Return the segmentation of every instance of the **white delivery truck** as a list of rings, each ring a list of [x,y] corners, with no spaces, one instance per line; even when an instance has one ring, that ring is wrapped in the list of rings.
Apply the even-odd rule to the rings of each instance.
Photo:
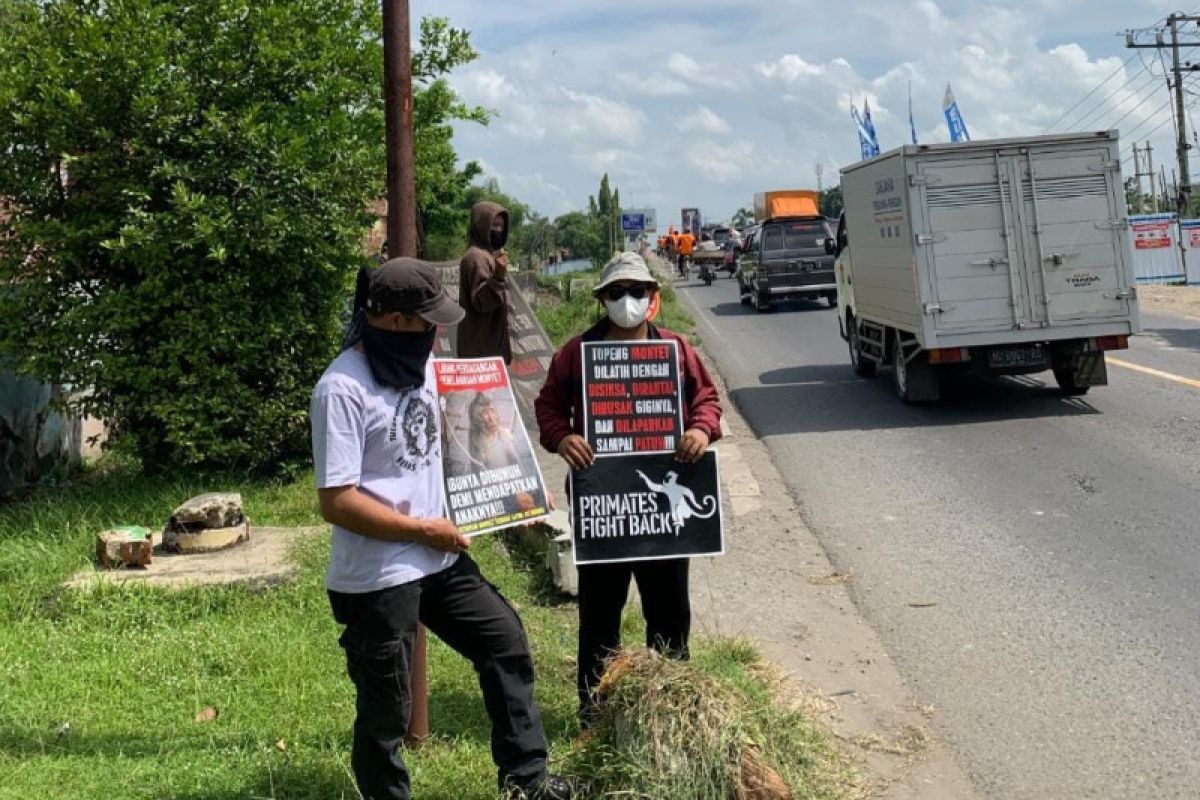
[[[939,399],[940,371],[967,368],[991,375],[1020,374],[1051,370],[1064,394],[1078,395],[1107,382],[1104,351],[1126,348],[1139,323],[1116,131],[957,143],[905,146],[840,171],[845,208],[835,237],[826,246],[836,253],[839,320],[856,373],[872,377],[880,364],[893,366],[897,395],[907,402]]]

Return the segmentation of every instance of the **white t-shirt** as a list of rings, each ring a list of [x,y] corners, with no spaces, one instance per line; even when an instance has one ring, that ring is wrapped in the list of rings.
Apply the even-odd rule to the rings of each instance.
[[[327,488],[353,485],[401,514],[418,518],[445,517],[438,407],[432,357],[427,365],[424,386],[404,392],[376,383],[365,355],[353,348],[343,351],[326,370],[313,392],[310,409],[317,488]],[[418,543],[381,541],[363,536],[334,525],[330,563],[326,575],[326,588],[339,592],[365,593],[413,581],[451,566],[458,557]]]

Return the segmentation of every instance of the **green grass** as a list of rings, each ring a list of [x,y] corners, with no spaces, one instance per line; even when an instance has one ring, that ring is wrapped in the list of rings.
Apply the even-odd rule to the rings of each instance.
[[[323,534],[302,541],[293,554],[302,567],[295,583],[269,588],[206,588],[173,592],[145,587],[103,587],[90,593],[60,589],[60,582],[91,561],[94,533],[112,525],[134,523],[158,527],[179,501],[205,490],[241,490],[248,514],[259,526],[319,524],[310,474],[287,483],[258,483],[229,476],[198,479],[147,476],[126,465],[95,473],[73,483],[0,506],[0,798],[200,799],[291,798],[314,800],[358,797],[348,767],[353,697],[322,583],[329,543]],[[409,757],[417,797],[447,800],[479,800],[496,797],[485,715],[471,666],[435,639],[429,646],[431,741]],[[574,689],[575,605],[551,597],[526,558],[511,559],[497,536],[475,539],[472,556],[519,610],[531,639],[538,670],[537,694],[555,758],[565,757],[576,734]],[[750,679],[720,643],[697,645],[696,664],[740,683]],[[630,611],[624,620],[625,641],[634,645],[643,639],[639,615]],[[195,722],[195,715],[209,705],[221,712],[214,722]],[[801,794],[826,799],[831,793]]]

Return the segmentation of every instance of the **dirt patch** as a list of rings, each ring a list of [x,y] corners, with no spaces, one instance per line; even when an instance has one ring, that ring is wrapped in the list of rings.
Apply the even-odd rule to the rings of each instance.
[[[1200,286],[1178,286],[1145,285],[1137,287],[1140,307],[1146,312],[1174,314],[1200,320]]]

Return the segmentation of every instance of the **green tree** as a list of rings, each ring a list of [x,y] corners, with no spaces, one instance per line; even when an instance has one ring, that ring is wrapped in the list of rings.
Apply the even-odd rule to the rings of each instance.
[[[375,0],[111,0],[5,0],[5,36],[0,39],[0,196],[11,199],[14,214],[0,232],[0,316],[0,351],[28,373],[91,390],[75,401],[81,409],[111,421],[150,466],[189,464],[264,467],[307,453],[307,397],[336,344],[339,312],[360,263],[369,202],[382,195],[383,139],[380,13]],[[469,55],[465,34],[438,23],[424,29],[415,62],[422,85],[417,92],[419,185],[436,200],[445,193],[429,175],[454,161],[443,151],[444,131],[427,135],[450,116],[474,113],[457,106],[436,77]]]
[[[834,186],[823,190],[820,194],[820,211],[825,217],[835,218],[839,216],[843,209],[843,200],[842,191],[840,186]]]
[[[456,260],[465,248],[468,213],[464,211],[465,195],[472,181],[482,173],[479,165],[472,160],[460,168],[452,142],[454,122],[488,123],[490,116],[486,109],[465,105],[444,78],[455,68],[474,61],[478,54],[471,45],[467,31],[453,28],[445,18],[431,17],[422,19],[420,44],[413,56],[414,95],[413,101],[416,184],[421,256],[437,260]]]
[[[731,223],[734,227],[741,229],[753,224],[754,220],[753,210],[745,207],[740,207],[732,218]]]
[[[609,255],[607,251],[608,243],[603,229],[598,223],[598,217],[580,212],[570,212],[560,216],[554,220],[555,235],[558,245],[568,250],[572,258],[589,258],[598,263],[603,263]]]

